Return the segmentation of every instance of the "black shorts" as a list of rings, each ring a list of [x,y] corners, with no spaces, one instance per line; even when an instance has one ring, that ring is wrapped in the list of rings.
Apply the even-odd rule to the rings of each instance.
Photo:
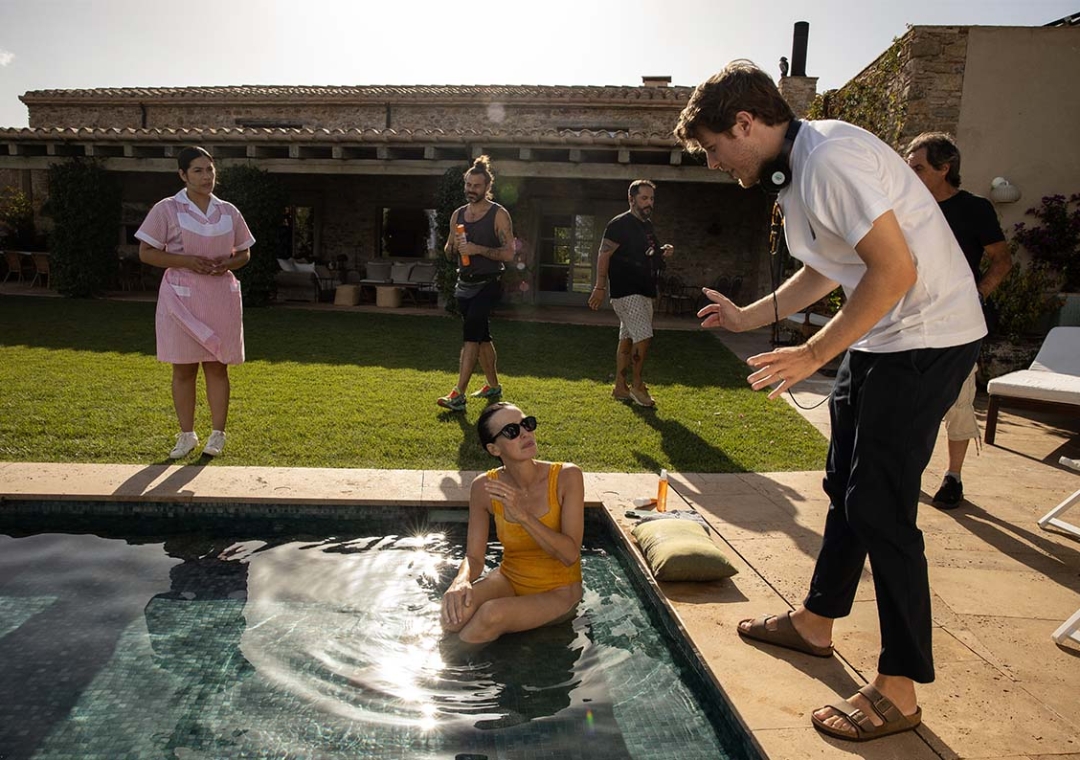
[[[482,290],[474,296],[467,298],[458,297],[457,302],[464,321],[463,328],[463,342],[489,342],[493,339],[490,334],[489,318],[491,309],[501,296],[501,280],[495,279],[484,286]]]

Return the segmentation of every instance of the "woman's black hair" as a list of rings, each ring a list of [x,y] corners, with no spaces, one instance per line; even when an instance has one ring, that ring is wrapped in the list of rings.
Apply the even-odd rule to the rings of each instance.
[[[481,446],[485,452],[491,454],[487,450],[487,445],[496,441],[498,431],[492,432],[489,428],[489,423],[492,416],[499,411],[515,405],[505,402],[498,402],[489,405],[484,409],[479,418],[477,424],[477,431]]]
[[[186,173],[194,160],[204,157],[210,160],[211,164],[215,162],[212,156],[208,151],[201,147],[195,146],[190,146],[182,149],[179,153],[177,157],[178,166],[179,170]]]

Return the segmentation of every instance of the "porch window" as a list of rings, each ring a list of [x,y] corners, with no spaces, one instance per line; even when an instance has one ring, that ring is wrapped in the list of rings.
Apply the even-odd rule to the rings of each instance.
[[[384,258],[425,258],[430,250],[436,247],[437,236],[435,227],[436,211],[432,209],[395,207],[381,209],[380,256]]]
[[[592,286],[593,256],[598,246],[595,217],[588,215],[555,215],[542,217],[539,262],[539,290],[550,292],[590,293]]]

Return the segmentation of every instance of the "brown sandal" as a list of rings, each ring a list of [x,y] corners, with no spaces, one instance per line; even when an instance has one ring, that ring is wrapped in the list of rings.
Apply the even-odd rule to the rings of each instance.
[[[764,615],[752,620],[749,629],[744,630],[740,625],[737,629],[740,636],[747,638],[819,657],[827,658],[833,656],[833,649],[831,645],[824,647],[814,645],[807,641],[796,629],[791,619],[789,610],[784,616]],[[770,630],[766,624],[770,619],[777,619],[777,630]]]
[[[828,705],[843,716],[856,733],[853,735],[827,725],[812,714],[811,719],[815,728],[832,737],[843,740],[857,742],[869,741],[894,734],[913,730],[921,724],[921,708],[916,707],[916,712],[909,716],[903,714],[893,703],[870,683],[859,689],[859,693],[869,701],[872,709],[884,723],[876,726],[867,714],[845,699]]]

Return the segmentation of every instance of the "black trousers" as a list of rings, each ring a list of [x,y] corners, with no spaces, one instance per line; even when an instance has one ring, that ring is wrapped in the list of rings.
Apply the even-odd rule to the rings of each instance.
[[[977,358],[981,340],[963,346],[875,354],[850,350],[841,363],[830,404],[831,438],[823,488],[831,500],[821,548],[804,606],[814,613],[833,619],[849,615],[865,560],[869,558],[875,588],[882,642],[877,671],[882,674],[904,676],[925,684],[934,680],[929,583],[923,536],[916,523],[922,474],[929,461],[943,416],[953,403]]]

